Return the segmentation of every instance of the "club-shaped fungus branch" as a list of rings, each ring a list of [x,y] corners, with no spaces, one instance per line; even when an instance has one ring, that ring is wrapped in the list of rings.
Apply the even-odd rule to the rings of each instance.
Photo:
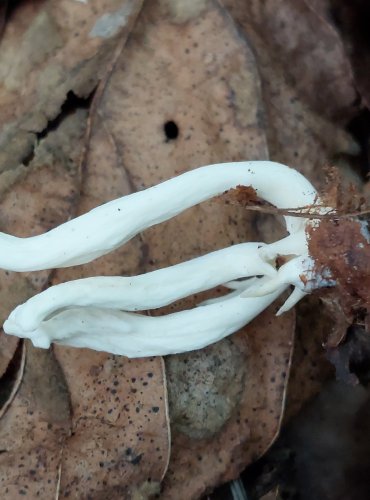
[[[75,307],[94,307],[132,311],[154,309],[164,306],[189,295],[207,290],[232,280],[260,275],[275,276],[276,272],[275,268],[260,257],[258,249],[265,245],[261,243],[243,243],[228,248],[222,249],[180,264],[132,277],[94,277],[76,280],[54,286],[28,300],[25,304],[18,306],[11,314],[5,324],[6,329],[20,335],[24,332],[36,329],[42,321],[66,308]]]
[[[4,325],[4,332],[31,339],[36,346],[48,348],[51,342],[106,351],[131,357],[178,353],[200,348],[212,343],[236,331],[253,319],[291,285],[296,287],[279,312],[287,310],[310,291],[308,283],[317,278],[313,260],[308,251],[307,228],[320,224],[320,220],[302,217],[284,216],[289,236],[269,245],[261,243],[245,243],[226,248],[171,267],[132,277],[102,277],[81,279],[52,287],[19,306],[13,311]],[[69,266],[88,262],[115,249],[144,229],[169,219],[192,206],[240,185],[252,187],[260,198],[279,208],[307,207],[307,215],[313,210],[329,210],[322,207],[316,191],[307,179],[293,169],[276,162],[250,162],[228,163],[203,167],[183,174],[158,185],[105,204],[42,235],[23,239],[0,234],[6,244],[0,246],[0,267],[15,270],[30,270]],[[128,312],[158,308],[195,293],[210,289],[221,284],[233,290],[227,295],[208,301],[192,309],[157,317]],[[276,256],[284,256],[286,263],[279,268],[276,264]],[[330,274],[325,279],[332,284]]]
[[[32,271],[84,264],[112,251],[120,246],[145,229],[169,219],[189,208],[239,185],[252,186],[260,198],[280,208],[294,207],[312,205],[316,200],[317,193],[310,183],[298,172],[284,165],[266,161],[226,163],[202,167],[185,173],[155,186],[112,201],[98,207],[43,234],[26,238],[22,238],[0,233],[0,268],[13,271]],[[304,227],[304,220],[288,216],[285,219],[289,233],[295,233]]]
[[[36,330],[20,335],[30,338],[36,347],[48,348],[51,342],[76,347],[85,347],[131,357],[140,357],[173,354],[202,348],[219,340],[235,332],[248,323],[265,309],[283,292],[285,287],[279,287],[272,293],[262,297],[244,298],[239,296],[225,297],[207,305],[162,316],[154,317],[112,309],[105,309],[96,307],[67,309],[57,314],[47,321],[41,323]]]

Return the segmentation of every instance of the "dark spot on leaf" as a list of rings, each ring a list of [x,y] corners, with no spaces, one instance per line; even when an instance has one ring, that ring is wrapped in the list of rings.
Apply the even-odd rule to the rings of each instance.
[[[131,463],[134,465],[136,465],[140,463],[141,459],[143,454],[140,454],[138,455],[131,460]]]
[[[179,134],[179,130],[177,125],[174,121],[170,120],[165,123],[163,127],[164,131],[167,141],[173,140],[177,139],[177,138]]]

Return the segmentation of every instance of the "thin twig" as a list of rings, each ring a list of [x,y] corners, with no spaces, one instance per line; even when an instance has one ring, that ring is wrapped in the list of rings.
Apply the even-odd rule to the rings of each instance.
[[[338,211],[333,209],[329,212],[325,214],[320,213],[312,212],[313,209],[318,208],[324,208],[321,206],[306,206],[302,207],[281,209],[274,207],[254,205],[248,205],[244,207],[248,210],[256,211],[269,214],[289,216],[306,218],[311,219],[330,219],[351,218],[360,216],[365,215],[370,213],[370,208],[366,208],[366,209],[348,213],[343,211]],[[309,213],[302,211],[309,210]]]

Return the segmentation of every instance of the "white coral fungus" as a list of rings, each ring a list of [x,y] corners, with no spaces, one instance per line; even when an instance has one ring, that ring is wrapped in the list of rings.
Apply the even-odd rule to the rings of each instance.
[[[50,288],[17,307],[10,315],[3,328],[6,333],[31,339],[36,346],[48,348],[51,342],[80,347],[85,347],[133,357],[178,353],[200,348],[219,340],[243,327],[268,306],[291,284],[295,289],[278,313],[286,311],[308,292],[301,277],[311,278],[313,264],[308,252],[306,228],[308,224],[317,224],[318,220],[288,215],[285,220],[289,236],[269,245],[261,243],[245,243],[226,248],[171,267],[132,277],[104,277],[88,278],[65,283]],[[28,271],[76,265],[88,262],[115,249],[145,229],[173,217],[188,208],[238,185],[251,186],[260,198],[282,209],[307,207],[307,214],[313,205],[321,205],[317,193],[309,181],[295,170],[281,164],[264,161],[214,164],[190,171],[150,188],[107,203],[44,234],[23,239],[0,233],[0,268],[18,271]],[[158,317],[152,317],[131,312],[158,308],[194,293],[210,289],[221,284],[233,289],[229,294],[209,301],[196,308]],[[287,262],[277,270],[276,256],[284,256]]]

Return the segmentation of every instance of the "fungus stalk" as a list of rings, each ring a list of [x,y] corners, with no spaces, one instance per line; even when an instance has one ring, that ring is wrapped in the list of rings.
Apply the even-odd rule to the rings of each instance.
[[[36,329],[42,321],[64,309],[72,307],[97,307],[103,309],[115,309],[129,311],[139,311],[153,309],[168,305],[175,301],[195,293],[205,291],[227,282],[241,278],[246,278],[258,275],[276,276],[276,269],[260,257],[258,249],[264,247],[263,243],[243,243],[208,254],[180,264],[150,272],[146,274],[130,277],[93,277],[60,284],[52,287],[28,300],[25,304],[17,307],[11,314],[5,324],[5,328],[20,335],[24,332]]]
[[[54,286],[30,299],[12,312],[3,327],[6,333],[32,339],[35,346],[48,348],[51,342],[106,351],[131,357],[178,353],[200,348],[217,341],[241,328],[258,315],[292,284],[296,288],[278,313],[286,311],[310,291],[308,284],[315,277],[314,262],[308,251],[307,228],[320,224],[318,220],[289,216],[284,217],[289,236],[269,245],[261,243],[244,243],[220,250],[171,267],[132,277],[100,277],[83,279]],[[251,162],[229,163],[207,166],[185,173],[158,185],[107,203],[44,234],[23,239],[0,233],[0,267],[11,270],[28,271],[76,265],[88,262],[115,249],[143,230],[171,218],[190,207],[240,185],[251,186],[259,197],[280,209],[306,207],[308,214],[314,205],[324,211],[316,191],[306,178],[293,169],[273,162]],[[134,312],[158,308],[192,294],[210,289],[221,284],[233,290],[226,295],[209,301],[193,309],[156,317],[145,316]],[[276,256],[284,256],[287,262],[277,270]],[[329,275],[326,284],[333,284]]]
[[[23,336],[30,338],[36,347],[48,348],[51,342],[69,346],[91,348],[99,351],[103,350],[108,352],[133,358],[138,357],[173,354],[199,349],[218,341],[243,327],[266,308],[287,288],[281,285],[272,293],[264,296],[244,299],[234,295],[196,308],[157,317],[142,315],[114,309],[105,309],[97,307],[77,308],[68,309],[52,316],[49,320],[42,322],[36,330],[25,332]]]
[[[0,268],[12,271],[33,271],[78,265],[87,263],[118,248],[143,230],[169,219],[189,208],[239,185],[252,186],[260,198],[280,208],[308,206],[315,202],[317,194],[314,188],[303,176],[293,169],[275,162],[250,162],[227,163],[202,167],[185,173],[155,186],[109,202],[94,209],[43,234],[26,238],[22,238],[0,233]],[[285,217],[287,228],[290,233],[296,233],[304,227],[304,219]]]

